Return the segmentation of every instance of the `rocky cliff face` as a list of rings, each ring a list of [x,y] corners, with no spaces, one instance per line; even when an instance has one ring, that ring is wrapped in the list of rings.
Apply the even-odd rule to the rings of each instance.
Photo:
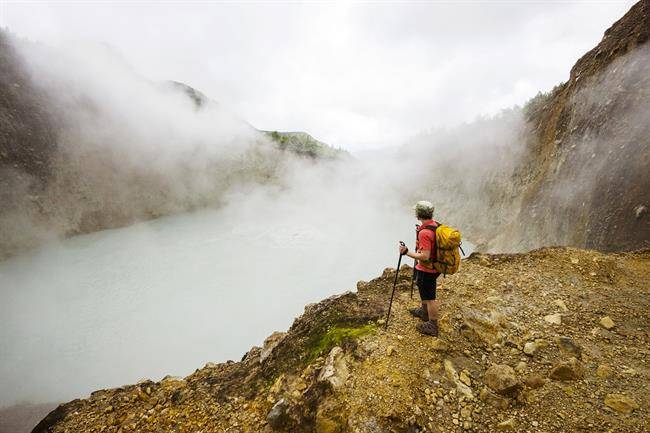
[[[509,235],[522,239],[523,246],[539,245],[538,238],[545,244],[566,244],[605,250],[633,249],[650,246],[650,216],[646,208],[650,202],[650,47],[647,43],[650,36],[650,2],[646,0],[638,3],[606,32],[601,42],[579,60],[572,69],[569,80],[529,106],[526,115],[535,138],[530,143],[529,152],[515,178],[521,183],[522,197],[521,209]]]
[[[0,204],[0,259],[5,251],[12,250],[18,245],[25,247],[34,245],[33,239],[23,239],[20,232],[26,229],[25,220],[37,219],[41,212],[38,194],[52,179],[51,161],[57,150],[57,145],[59,120],[51,108],[47,95],[34,84],[26,66],[12,46],[6,34],[0,30]]]
[[[568,248],[549,248],[518,255],[474,255],[464,263],[460,273],[440,280],[439,297],[442,301],[441,338],[424,337],[415,331],[416,320],[406,310],[417,302],[409,297],[410,268],[404,265],[398,276],[397,294],[387,332],[384,321],[396,269],[386,269],[381,277],[358,284],[358,292],[333,297],[308,307],[286,333],[275,333],[267,339],[263,348],[253,348],[239,361],[208,365],[185,378],[169,378],[95,392],[88,398],[59,406],[32,431],[37,432],[206,432],[348,432],[537,431],[556,432],[579,431],[644,432],[648,424],[650,371],[646,363],[650,338],[649,296],[650,252],[607,254]]]
[[[459,227],[486,251],[525,251],[547,245],[566,245],[610,251],[644,248],[650,246],[650,171],[650,46],[647,42],[650,31],[650,1],[642,0],[607,30],[601,42],[577,61],[571,71],[569,80],[546,94],[541,93],[521,108],[510,109],[493,118],[485,118],[452,130],[435,131],[414,140],[411,158],[420,164],[418,175],[430,177],[429,187],[410,198],[430,197],[439,207],[441,218]],[[420,155],[431,153],[432,164]]]

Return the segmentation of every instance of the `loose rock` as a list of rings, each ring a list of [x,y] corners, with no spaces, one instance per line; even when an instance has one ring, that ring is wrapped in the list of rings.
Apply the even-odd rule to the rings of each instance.
[[[582,353],[582,347],[573,341],[571,338],[562,336],[563,337],[556,337],[555,341],[563,352],[574,356],[579,357]]]
[[[285,399],[281,399],[274,405],[270,411],[267,416],[267,420],[270,426],[276,429],[282,428],[288,420],[287,409],[288,411],[288,404]]]
[[[536,389],[542,387],[546,382],[546,381],[540,374],[536,373],[532,373],[526,378],[525,383],[525,385],[530,388],[532,389]]]
[[[349,375],[347,364],[344,358],[344,352],[340,347],[336,346],[330,352],[327,358],[324,366],[319,375],[318,380],[321,382],[328,382],[332,387],[337,388],[344,384]]]
[[[560,299],[556,299],[554,302],[555,305],[559,307],[562,312],[568,312],[568,309],[564,301]]]
[[[273,350],[277,347],[286,336],[286,332],[274,332],[268,337],[264,341],[263,347],[260,354],[260,362],[264,362],[271,354]]]
[[[498,394],[509,396],[513,396],[518,393],[522,386],[518,380],[514,370],[510,366],[503,364],[497,364],[492,366],[486,371],[484,379],[487,385]]]
[[[564,381],[581,379],[584,375],[584,370],[582,366],[576,358],[572,358],[568,361],[564,361],[555,366],[550,373],[550,378],[554,380]]]
[[[516,422],[514,418],[510,418],[507,420],[503,421],[498,424],[497,425],[497,429],[501,430],[502,431],[514,431],[516,428]]]
[[[610,330],[615,327],[615,323],[613,321],[609,316],[606,316],[600,319],[600,325],[604,328],[608,330]]]
[[[608,365],[606,365],[602,364],[604,365],[599,365],[597,368],[596,373],[598,377],[605,378],[610,377],[613,373],[613,369]]]
[[[467,372],[466,371],[462,371],[459,376],[460,381],[466,385],[469,386],[471,386],[471,380]]]
[[[639,409],[639,405],[632,399],[624,395],[620,394],[608,394],[604,400],[605,405],[616,411],[620,413],[628,414],[635,410]]]
[[[548,342],[542,339],[538,339],[533,342],[528,342],[524,345],[524,349],[523,350],[525,354],[529,356],[533,356],[538,350],[544,348],[548,346]]]
[[[562,323],[562,319],[561,314],[557,313],[553,314],[552,314],[544,316],[544,320],[548,323],[555,325],[559,325]]]

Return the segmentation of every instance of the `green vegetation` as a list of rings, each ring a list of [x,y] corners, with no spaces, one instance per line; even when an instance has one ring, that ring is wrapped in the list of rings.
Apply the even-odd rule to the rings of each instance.
[[[308,134],[303,132],[293,132],[263,131],[277,146],[281,150],[286,150],[304,156],[312,158],[331,159],[337,158],[348,153],[340,148],[335,148],[325,143],[319,141],[315,139]]]
[[[524,104],[523,111],[528,118],[536,113],[541,109],[542,109],[550,102],[552,98],[559,90],[563,85],[562,83],[555,86],[551,91],[547,92],[543,92],[539,91],[536,96],[530,99]]]
[[[347,324],[339,325],[335,325],[322,334],[317,335],[308,342],[306,348],[307,355],[306,360],[308,364],[318,357],[327,354],[333,347],[341,345],[368,334],[373,333],[376,329],[376,325],[371,323],[359,326],[355,326]]]

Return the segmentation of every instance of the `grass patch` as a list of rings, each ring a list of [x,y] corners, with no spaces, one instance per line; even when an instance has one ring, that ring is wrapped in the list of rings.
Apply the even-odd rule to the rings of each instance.
[[[353,327],[342,325],[337,325],[329,329],[323,334],[317,336],[309,341],[307,348],[307,355],[306,360],[308,364],[318,357],[328,353],[333,347],[342,345],[347,342],[372,333],[376,330],[376,324],[368,324],[360,326]]]

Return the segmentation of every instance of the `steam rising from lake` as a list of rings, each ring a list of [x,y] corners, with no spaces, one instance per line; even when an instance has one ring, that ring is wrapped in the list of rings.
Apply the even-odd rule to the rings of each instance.
[[[61,124],[52,177],[37,197],[16,193],[16,204],[0,212],[0,239],[10,246],[51,239],[46,245],[0,263],[0,318],[0,406],[20,401],[61,401],[83,396],[95,389],[117,386],[147,377],[156,380],[168,374],[184,376],[207,362],[240,358],[253,344],[260,344],[271,331],[286,329],[307,303],[354,288],[357,279],[374,277],[397,260],[397,240],[412,241],[414,217],[402,193],[409,180],[386,158],[368,165],[352,159],[330,162],[302,159],[276,149],[262,134],[211,100],[198,107],[183,90],[157,85],[138,76],[110,52],[73,47],[60,55],[41,45],[17,44],[36,82],[50,98]],[[173,216],[62,240],[63,234],[114,226],[165,214]],[[19,173],[26,190],[39,182],[27,173]]]
[[[389,203],[371,205],[350,198],[344,207],[332,205],[332,197],[312,196],[296,189],[280,195],[271,188],[260,188],[256,191],[230,195],[230,204],[220,209],[162,218],[128,227],[79,236],[0,263],[0,285],[3,289],[0,313],[4,323],[0,331],[0,406],[19,401],[62,401],[87,395],[90,391],[134,382],[145,377],[157,380],[166,375],[186,375],[210,361],[238,360],[252,345],[259,345],[274,330],[285,330],[306,304],[346,290],[354,290],[357,279],[376,277],[386,266],[396,266],[398,239],[413,241],[412,212]]]

